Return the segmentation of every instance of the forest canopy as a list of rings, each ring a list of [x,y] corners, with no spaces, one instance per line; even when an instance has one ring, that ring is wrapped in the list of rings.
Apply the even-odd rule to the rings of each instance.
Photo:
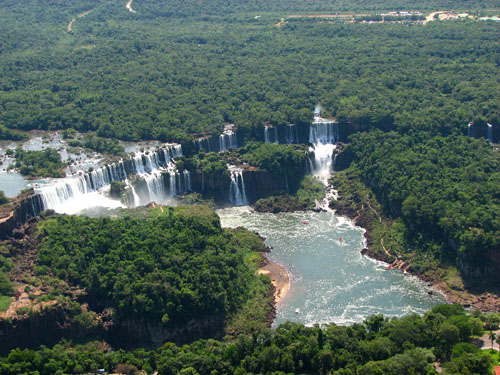
[[[351,169],[357,173],[365,184],[374,191],[386,214],[402,218],[408,229],[408,235],[415,240],[422,236],[428,240],[435,239],[449,247],[462,253],[470,260],[483,261],[490,251],[497,251],[500,247],[500,198],[499,194],[500,178],[500,155],[496,152],[492,152],[490,144],[485,140],[461,136],[435,137],[420,139],[415,136],[405,136],[392,132],[373,131],[369,133],[359,133],[350,137],[350,142],[345,151],[354,161]]]
[[[0,359],[0,372],[6,375],[25,374],[38,370],[41,375],[53,375],[58,370],[66,374],[79,374],[102,368],[110,372],[121,364],[127,364],[138,370],[143,370],[150,374],[157,370],[159,375],[194,374],[205,375],[216,374],[270,374],[281,375],[293,373],[314,374],[371,375],[438,374],[432,364],[441,360],[443,374],[470,375],[474,374],[487,375],[491,373],[493,360],[488,353],[471,344],[473,337],[482,334],[485,316],[478,314],[467,314],[460,305],[439,305],[423,316],[411,315],[398,319],[377,315],[367,318],[364,322],[346,326],[329,325],[322,327],[306,327],[300,324],[289,322],[281,325],[274,330],[268,329],[243,335],[224,341],[202,340],[180,347],[168,342],[154,351],[137,350],[132,352],[118,351],[104,351],[101,343],[96,342],[74,346],[68,343],[63,343],[52,348],[42,348],[38,350],[14,350],[6,357]]]
[[[228,8],[213,0],[200,7],[190,2],[136,1],[137,13],[130,13],[122,3],[75,1],[69,6],[44,0],[26,7],[25,0],[0,4],[3,16],[0,36],[2,63],[0,67],[0,126],[4,126],[3,135],[9,129],[74,129],[85,132],[96,131],[98,136],[127,140],[156,139],[164,141],[184,141],[196,134],[222,131],[224,122],[234,122],[243,141],[262,138],[262,126],[266,121],[276,125],[309,123],[315,103],[321,102],[327,113],[343,121],[364,126],[391,127],[401,132],[417,129],[427,129],[443,135],[466,132],[468,121],[482,119],[498,126],[500,89],[497,77],[500,52],[498,42],[499,23],[468,20],[419,24],[348,24],[291,18],[279,28],[273,25],[294,9],[343,9],[343,2],[232,2]],[[260,18],[249,10],[274,10],[287,13],[263,13]],[[370,8],[391,7],[388,2],[370,2]],[[361,9],[369,3],[349,3],[351,8]],[[409,6],[407,1],[394,1],[395,8]],[[443,1],[442,6],[459,7],[460,3]],[[467,7],[486,6],[485,2],[467,3]],[[73,17],[72,32],[64,32]],[[419,4],[425,9],[432,4],[424,2]]]
[[[40,239],[38,261],[40,274],[52,274],[74,286],[85,288],[91,299],[100,301],[112,308],[117,321],[136,320],[146,320],[171,326],[181,326],[192,319],[213,315],[227,318],[243,305],[248,298],[256,281],[255,268],[244,260],[248,253],[264,251],[265,247],[257,236],[247,231],[232,231],[221,228],[218,216],[210,208],[194,206],[190,207],[168,208],[164,211],[152,210],[147,218],[130,214],[115,219],[72,216],[60,216],[48,219],[39,224],[38,233]]]

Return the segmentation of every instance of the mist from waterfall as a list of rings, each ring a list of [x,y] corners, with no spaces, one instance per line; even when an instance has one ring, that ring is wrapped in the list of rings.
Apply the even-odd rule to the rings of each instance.
[[[53,209],[58,212],[65,213],[75,213],[90,207],[106,207],[110,208],[125,207],[125,204],[117,200],[109,198],[105,193],[109,191],[110,184],[114,181],[124,181],[129,193],[128,205],[135,206],[151,202],[163,203],[170,198],[164,183],[163,173],[167,172],[176,175],[175,158],[182,155],[181,145],[169,144],[159,149],[137,153],[129,159],[124,159],[119,161],[88,172],[81,171],[74,175],[65,178],[48,180],[47,184],[36,188],[35,191],[40,197],[42,209]],[[145,189],[136,188],[128,176],[135,176],[135,180],[143,183]],[[180,191],[176,186],[175,193]]]

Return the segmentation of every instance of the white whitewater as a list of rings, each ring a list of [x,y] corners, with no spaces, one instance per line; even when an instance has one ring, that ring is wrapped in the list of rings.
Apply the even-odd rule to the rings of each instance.
[[[320,103],[318,103],[315,107],[314,111],[314,115],[315,117],[319,117],[321,115],[321,111],[322,107]]]
[[[230,173],[231,183],[230,181],[229,198],[231,203],[236,206],[244,206],[249,204],[246,194],[246,190],[243,175],[243,170],[234,166],[229,166],[228,168]]]
[[[333,155],[339,136],[338,123],[335,121],[322,118],[316,115],[310,127],[309,136],[309,142],[312,146],[310,148],[310,155],[314,154],[314,159],[308,161],[308,169],[310,168],[313,174],[317,175],[320,177],[328,177],[333,170]]]
[[[487,133],[487,138],[490,143],[493,143],[493,125],[488,123],[487,126],[488,126]]]
[[[388,316],[401,316],[413,313],[421,313],[446,300],[438,293],[428,294],[429,288],[422,282],[410,275],[406,275],[398,270],[385,271],[386,264],[375,261],[360,254],[360,250],[365,246],[362,229],[354,226],[351,221],[328,212],[303,212],[272,214],[255,212],[247,207],[233,207],[217,211],[221,219],[221,226],[235,228],[241,226],[257,232],[266,238],[265,243],[273,249],[267,256],[273,261],[285,266],[290,276],[291,286],[289,293],[277,306],[275,326],[288,320],[310,325],[327,323],[346,324],[361,322],[370,315],[382,313]],[[299,308],[300,314],[294,313]],[[339,237],[344,238],[340,244]]]
[[[472,122],[469,122],[468,125],[468,137],[471,137],[471,130]]]
[[[148,203],[152,201],[159,203],[165,202],[169,197],[166,191],[162,171],[175,171],[175,158],[183,154],[180,145],[168,144],[160,149],[137,153],[131,158],[107,165],[89,172],[81,171],[74,175],[65,178],[48,180],[47,184],[40,186],[35,189],[39,195],[44,209],[53,209],[58,212],[65,213],[75,213],[89,207],[107,207],[112,208],[125,206],[121,202],[111,199],[105,195],[112,181],[124,181],[132,193],[133,206]],[[138,180],[144,181],[147,188],[145,193],[136,190],[127,178],[135,174]],[[175,189],[175,195],[180,190]]]

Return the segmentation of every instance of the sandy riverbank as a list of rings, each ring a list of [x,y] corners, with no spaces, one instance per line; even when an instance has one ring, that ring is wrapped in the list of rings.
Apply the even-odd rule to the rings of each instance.
[[[290,288],[290,278],[286,269],[282,266],[269,260],[268,258],[264,257],[266,264],[258,270],[258,274],[263,274],[269,276],[273,285],[275,289],[274,298],[276,305],[285,298]]]

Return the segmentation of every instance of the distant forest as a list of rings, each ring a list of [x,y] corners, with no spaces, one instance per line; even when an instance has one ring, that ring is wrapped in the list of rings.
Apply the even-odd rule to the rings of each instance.
[[[224,121],[235,123],[243,139],[259,139],[262,135],[262,124],[267,121],[276,124],[309,122],[315,103],[322,102],[326,112],[342,121],[369,127],[388,127],[404,133],[417,129],[445,135],[466,132],[468,121],[481,119],[499,125],[500,84],[497,77],[500,62],[499,23],[468,20],[444,22],[436,21],[426,25],[400,24],[366,25],[323,22],[292,18],[279,27],[274,26],[281,18],[303,10],[333,12],[341,10],[411,9],[409,1],[351,3],[323,1],[307,2],[233,2],[227,7],[219,2],[200,3],[192,1],[159,2],[138,0],[131,3],[137,13],[128,12],[124,2],[85,1],[67,2],[40,1],[35,3],[23,1],[2,4],[0,87],[0,135],[5,138],[16,137],[9,129],[58,129],[73,128],[80,131],[97,131],[98,135],[126,140],[157,139],[164,141],[188,141],[194,134],[222,131]],[[473,8],[488,7],[488,2],[442,2],[419,5],[422,10],[438,7]],[[67,26],[74,17],[70,32]]]

